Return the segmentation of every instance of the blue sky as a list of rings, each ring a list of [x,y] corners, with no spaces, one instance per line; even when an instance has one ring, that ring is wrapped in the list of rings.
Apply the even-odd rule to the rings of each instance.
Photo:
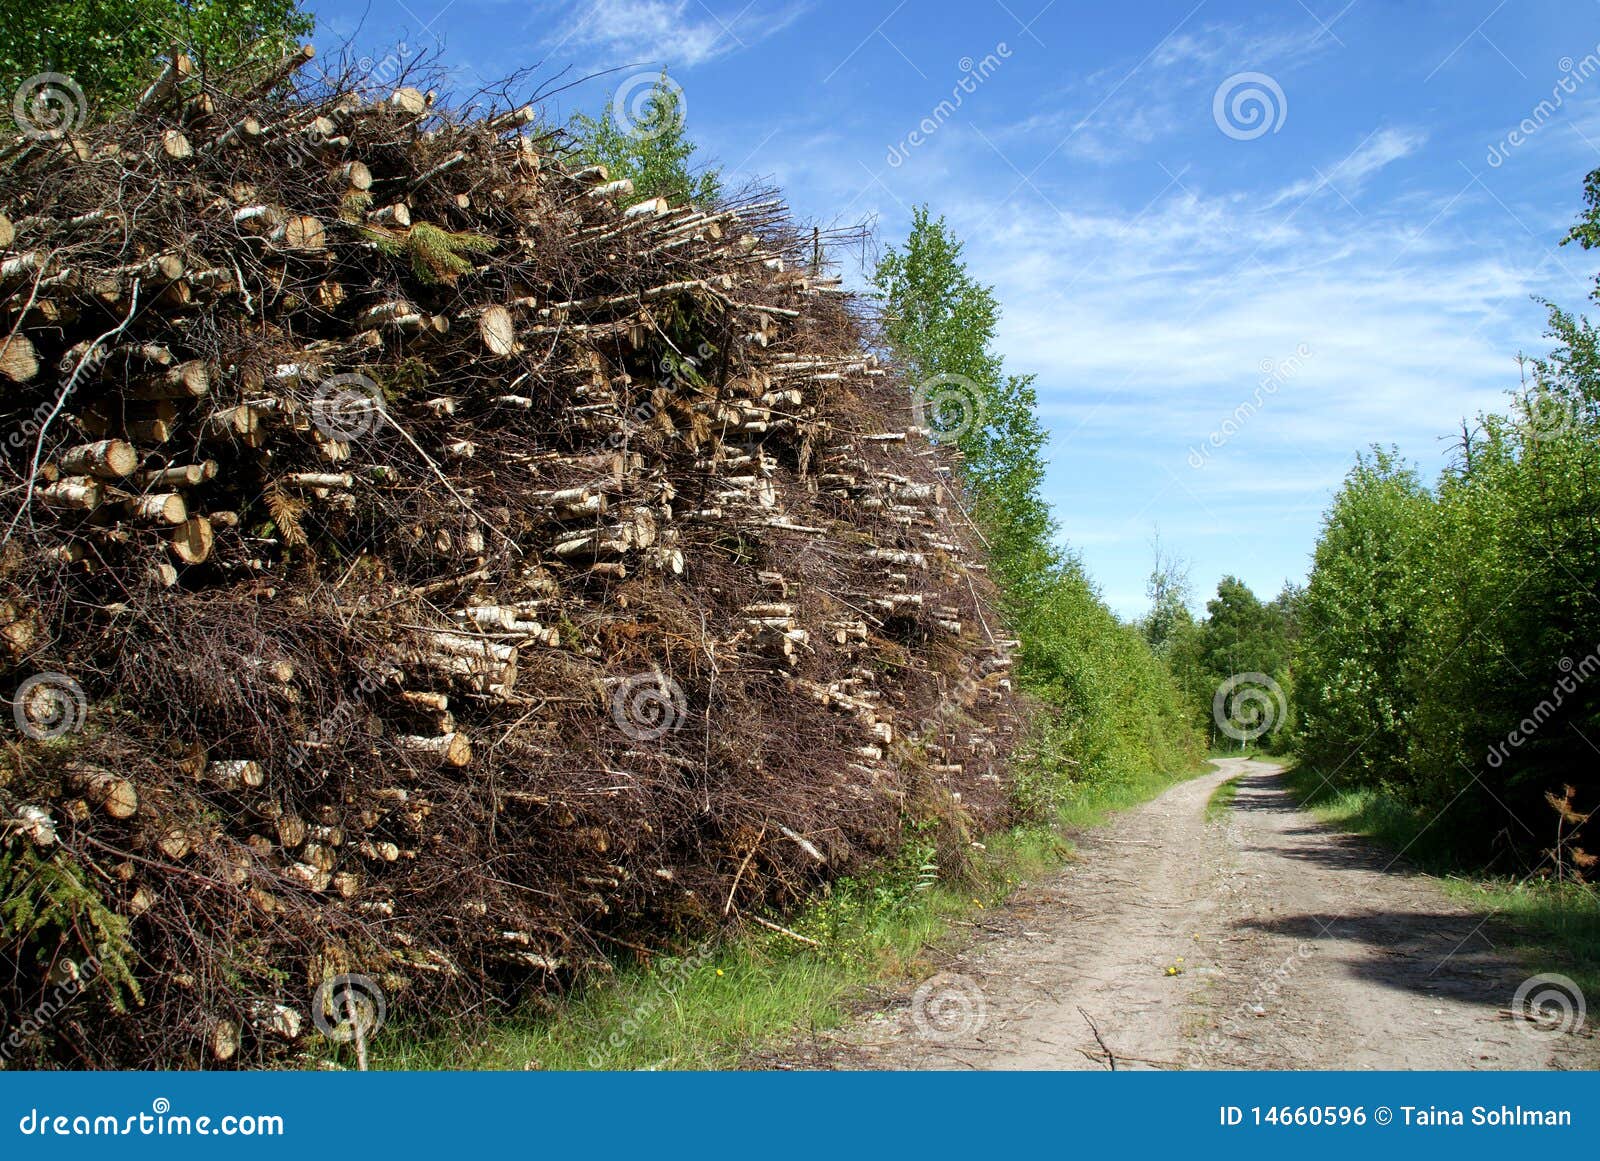
[[[556,4],[470,0],[312,0],[322,49],[436,51],[463,92],[532,64],[543,81],[616,69],[556,96],[551,115],[598,109],[637,73],[666,66],[684,91],[689,132],[736,186],[745,177],[777,181],[801,218],[826,224],[871,220],[884,244],[903,239],[912,205],[928,201],[965,240],[972,273],[994,286],[1005,311],[998,345],[1011,371],[1035,373],[1051,460],[1047,491],[1064,533],[1119,614],[1141,614],[1153,538],[1190,563],[1198,603],[1230,572],[1265,596],[1305,576],[1323,510],[1359,448],[1393,442],[1431,476],[1463,416],[1500,406],[1518,378],[1516,354],[1544,352],[1542,296],[1580,308],[1598,262],[1560,241],[1579,207],[1583,174],[1600,163],[1600,3],[1583,0],[1295,0],[1278,3],[856,0],[593,0]],[[858,277],[860,255],[837,256]]]

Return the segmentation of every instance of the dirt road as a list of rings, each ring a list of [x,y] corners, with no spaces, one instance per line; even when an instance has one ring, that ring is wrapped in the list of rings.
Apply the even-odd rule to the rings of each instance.
[[[1005,909],[982,913],[982,935],[913,993],[901,995],[838,1035],[801,1044],[787,1062],[798,1067],[951,1069],[1352,1068],[1522,1069],[1596,1066],[1596,1040],[1586,1031],[1542,1030],[1504,1015],[1520,985],[1536,972],[1561,972],[1561,964],[1525,964],[1495,947],[1494,923],[1452,901],[1432,882],[1354,838],[1329,830],[1296,808],[1271,764],[1232,758],[1218,762],[1219,772],[1186,782],[1082,839],[1075,864],[1051,881],[1021,891]],[[1231,811],[1208,822],[1205,805],[1219,784],[1237,775],[1240,784]]]

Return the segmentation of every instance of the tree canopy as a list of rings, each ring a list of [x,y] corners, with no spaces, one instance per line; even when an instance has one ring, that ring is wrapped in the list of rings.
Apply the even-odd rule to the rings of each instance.
[[[686,105],[681,91],[664,70],[651,88],[639,98],[636,110],[624,108],[619,116],[615,101],[605,107],[598,118],[579,113],[570,126],[579,157],[587,163],[604,165],[612,179],[630,179],[639,197],[663,197],[673,204],[713,205],[721,196],[720,171],[714,167],[692,165],[697,148],[686,132]],[[625,96],[627,85],[617,95]]]
[[[274,57],[311,33],[314,21],[294,0],[49,0],[43,3],[10,5],[0,25],[0,87],[9,97],[28,79],[46,71],[67,75],[83,92],[92,109],[110,110],[133,101],[153,79],[159,58],[176,48],[190,54],[203,69],[227,70],[252,57]]]

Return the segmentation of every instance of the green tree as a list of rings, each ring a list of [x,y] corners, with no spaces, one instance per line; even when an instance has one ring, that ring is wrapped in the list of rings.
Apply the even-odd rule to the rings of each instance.
[[[970,277],[958,242],[943,219],[919,206],[905,246],[888,249],[875,271],[886,343],[911,380],[914,408],[936,441],[954,444],[961,453],[961,492],[989,547],[990,559],[1014,631],[1022,643],[1018,676],[1026,688],[1049,706],[1034,736],[1036,760],[1024,768],[1018,794],[1024,805],[1044,809],[1070,796],[1083,782],[1116,780],[1141,770],[1181,768],[1193,760],[1197,737],[1171,678],[1138,629],[1117,621],[1074,556],[1058,546],[1056,525],[1042,494],[1047,434],[1039,423],[1032,377],[1008,375],[993,347],[1000,309],[992,290]]]
[[[1160,655],[1164,655],[1185,624],[1194,622],[1188,605],[1192,595],[1189,563],[1165,553],[1158,538],[1153,546],[1154,556],[1152,570],[1147,580],[1146,593],[1152,607],[1142,622],[1143,633],[1153,649]]]
[[[914,404],[937,439],[954,443],[962,454],[962,473],[973,500],[974,514],[988,537],[994,567],[1016,603],[1023,607],[1042,600],[1064,562],[1054,545],[1055,525],[1047,503],[1041,498],[1048,436],[1037,420],[1037,399],[1032,376],[1007,375],[992,348],[1000,309],[992,290],[969,277],[959,240],[923,205],[914,209],[911,231],[903,248],[887,250],[875,270],[874,281],[883,306],[885,340],[913,380]]]
[[[1285,741],[1290,725],[1289,707],[1291,646],[1288,611],[1291,595],[1263,603],[1242,580],[1228,575],[1219,583],[1216,596],[1207,602],[1207,616],[1199,626],[1194,641],[1186,643],[1184,688],[1190,697],[1199,701],[1215,745],[1229,738],[1216,718],[1216,692],[1232,679],[1256,675],[1239,687],[1247,693],[1258,689],[1269,712],[1257,723],[1235,723],[1242,728],[1255,724],[1265,727],[1258,744],[1274,750]]]
[[[579,158],[587,164],[603,164],[613,179],[630,179],[639,197],[665,197],[672,205],[690,204],[707,208],[720,199],[720,173],[715,167],[696,168],[691,164],[697,147],[685,132],[685,104],[681,92],[664,70],[650,91],[642,98],[639,115],[630,122],[619,119],[609,104],[596,119],[581,113],[575,116],[570,127]]]
[[[314,20],[292,0],[49,0],[43,3],[9,5],[0,25],[0,89],[8,100],[23,82],[39,73],[52,72],[68,75],[82,90],[93,110],[104,113],[129,103],[148,86],[158,68],[157,60],[177,48],[187,52],[206,70],[228,70],[248,60],[274,58],[311,33]]]
[[[1378,449],[1357,460],[1326,517],[1300,612],[1305,642],[1298,661],[1298,706],[1303,750],[1313,761],[1350,779],[1380,778],[1401,768],[1408,741],[1405,651],[1419,628],[1416,545],[1430,518],[1432,500],[1415,473],[1392,452]]]

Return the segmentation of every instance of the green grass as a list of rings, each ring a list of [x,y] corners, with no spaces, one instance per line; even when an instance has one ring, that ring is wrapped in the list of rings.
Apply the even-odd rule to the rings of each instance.
[[[1237,794],[1238,788],[1238,777],[1226,780],[1218,785],[1209,798],[1205,810],[1205,816],[1208,822],[1213,821],[1227,813]]]
[[[1149,774],[1072,790],[1054,824],[1022,827],[988,837],[962,882],[939,882],[930,845],[914,837],[898,859],[863,878],[840,881],[786,925],[810,944],[752,926],[735,937],[670,958],[618,966],[612,976],[542,1010],[533,1007],[504,1019],[440,1037],[393,1025],[372,1044],[373,1067],[402,1069],[709,1069],[738,1067],[754,1050],[782,1043],[800,1031],[835,1029],[851,1017],[851,1004],[870,984],[920,978],[934,969],[924,953],[950,935],[955,922],[1002,902],[1020,883],[1053,871],[1071,855],[1070,833],[1101,824],[1110,814],[1148,800],[1183,777]]]
[[[1058,800],[1057,823],[1061,829],[1068,832],[1093,828],[1102,824],[1113,815],[1149,800],[1180,781],[1212,772],[1216,769],[1208,764],[1203,764],[1178,776],[1167,773],[1144,771],[1126,775],[1115,781],[1084,783],[1072,787]]]
[[[1600,996],[1600,893],[1593,886],[1485,874],[1467,869],[1452,844],[1448,817],[1433,820],[1377,787],[1330,787],[1313,771],[1294,767],[1287,776],[1291,790],[1318,819],[1400,853],[1415,867],[1436,877],[1448,894],[1462,903],[1492,916],[1513,950],[1532,970],[1569,975],[1588,996]]]

